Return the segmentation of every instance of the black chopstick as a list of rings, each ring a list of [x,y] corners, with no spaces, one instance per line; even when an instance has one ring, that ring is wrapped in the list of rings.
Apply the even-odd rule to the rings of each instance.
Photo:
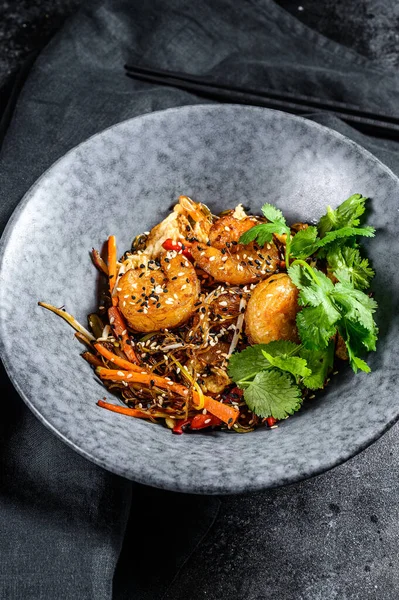
[[[152,83],[177,87],[186,91],[193,92],[203,97],[223,102],[243,104],[272,108],[299,115],[303,115],[317,111],[331,114],[336,116],[364,133],[381,137],[399,139],[399,118],[393,116],[363,110],[359,107],[345,103],[328,100],[321,100],[309,96],[286,93],[282,94],[269,90],[260,91],[208,80],[200,76],[145,67],[137,65],[125,65],[126,76]]]

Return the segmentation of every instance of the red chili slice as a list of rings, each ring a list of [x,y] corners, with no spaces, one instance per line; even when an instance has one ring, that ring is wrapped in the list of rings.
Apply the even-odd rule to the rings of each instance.
[[[193,261],[193,258],[188,246],[190,245],[186,242],[184,243],[180,242],[176,242],[170,238],[168,238],[163,242],[162,247],[169,251],[175,251],[181,254],[191,261]]]
[[[198,430],[209,427],[214,426],[221,425],[222,421],[218,418],[208,413],[209,414],[198,414],[194,416],[191,422],[191,430]]]

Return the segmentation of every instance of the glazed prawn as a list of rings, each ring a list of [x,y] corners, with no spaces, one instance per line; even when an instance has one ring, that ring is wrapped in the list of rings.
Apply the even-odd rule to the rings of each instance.
[[[133,243],[133,254],[129,253],[130,262],[130,266],[137,266],[142,262],[141,257],[146,257],[150,259],[156,259],[163,250],[162,244],[168,239],[178,242],[185,243],[187,237],[193,237],[200,242],[207,242],[212,222],[212,216],[209,210],[205,205],[195,202],[186,196],[180,196],[178,202],[174,207],[172,212],[164,219],[152,228],[151,231],[136,237]]]
[[[296,316],[299,310],[298,301],[298,290],[287,274],[277,274],[258,284],[253,291],[247,305],[245,314],[246,332],[251,344],[268,343],[275,340],[288,340],[298,342],[296,323]]]
[[[131,329],[140,332],[153,332],[161,329],[177,327],[188,320],[194,311],[194,305],[198,300],[200,289],[200,285],[194,268],[190,262],[181,255],[174,252],[169,252],[162,255],[158,261],[151,261],[136,268],[130,269],[119,278],[117,290],[119,305],[121,311]]]
[[[209,232],[209,240],[207,244],[196,242],[192,243],[191,252],[197,266],[210,275],[216,280],[233,285],[243,285],[257,282],[268,277],[278,269],[279,263],[279,254],[276,245],[272,242],[261,248],[254,242],[244,245],[238,243],[240,236],[258,223],[254,217],[244,216],[238,219],[233,213],[221,217],[214,222]]]

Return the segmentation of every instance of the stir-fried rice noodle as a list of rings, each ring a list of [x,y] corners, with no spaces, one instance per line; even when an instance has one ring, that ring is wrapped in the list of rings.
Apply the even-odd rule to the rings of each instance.
[[[170,214],[150,231],[136,237],[131,248],[116,264],[116,277],[101,299],[98,312],[89,318],[92,335],[80,326],[80,336],[89,333],[92,351],[82,354],[93,366],[109,391],[118,394],[125,405],[132,409],[131,415],[162,423],[180,434],[187,424],[190,429],[214,427],[247,433],[262,424],[262,420],[250,411],[243,400],[241,391],[234,386],[227,373],[227,363],[230,355],[245,348],[249,344],[245,329],[245,311],[252,292],[258,283],[278,272],[284,248],[278,240],[261,249],[252,242],[250,250],[238,243],[241,232],[265,219],[251,217],[251,221],[241,205],[216,217],[203,205],[182,196]],[[210,262],[198,265],[189,252],[193,244],[199,254],[208,252]],[[104,276],[107,268],[106,261],[94,250],[94,262]],[[224,232],[218,243],[214,255],[211,240],[215,238],[215,227]],[[241,282],[229,281],[235,267]],[[162,324],[155,331],[148,330],[148,323]],[[176,273],[171,277],[171,263],[176,265]],[[108,310],[112,305],[114,317],[109,317]],[[190,298],[183,296],[190,285]],[[224,227],[222,219],[228,219],[229,225]]]

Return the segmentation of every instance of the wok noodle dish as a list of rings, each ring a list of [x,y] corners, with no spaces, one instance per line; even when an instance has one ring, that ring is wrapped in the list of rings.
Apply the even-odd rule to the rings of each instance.
[[[128,251],[119,257],[114,234],[109,236],[103,254],[93,248],[92,258],[103,282],[97,312],[88,315],[88,327],[79,323],[65,310],[44,302],[38,303],[65,319],[76,331],[75,335],[86,347],[82,355],[109,392],[111,398],[96,399],[98,407],[165,426],[177,434],[212,429],[241,433],[251,432],[260,427],[275,428],[279,422],[300,409],[304,401],[315,401],[317,394],[348,362],[354,372],[371,370],[362,356],[376,348],[377,330],[373,315],[378,305],[369,290],[374,273],[359,244],[360,237],[374,237],[374,228],[360,224],[367,198],[355,193],[335,209],[329,208],[316,225],[302,222],[289,225],[281,211],[271,204],[264,204],[259,215],[253,215],[240,204],[218,215],[212,214],[208,207],[185,196],[180,197],[168,216],[149,231],[137,236]]]

